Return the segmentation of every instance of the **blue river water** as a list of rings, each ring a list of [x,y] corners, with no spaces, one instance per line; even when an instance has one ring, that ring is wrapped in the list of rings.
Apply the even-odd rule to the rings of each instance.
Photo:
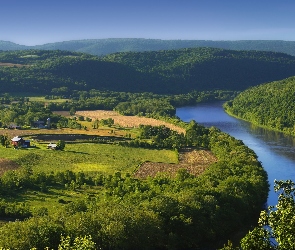
[[[295,182],[295,137],[287,136],[281,133],[272,131],[252,125],[249,123],[230,116],[222,109],[222,102],[216,102],[214,103],[210,103],[200,104],[196,106],[177,108],[176,115],[186,122],[193,120],[204,126],[209,127],[214,126],[242,141],[257,154],[259,160],[262,164],[265,170],[267,171],[270,185],[270,193],[267,201],[267,205],[276,205],[278,196],[274,191],[273,187],[274,185],[274,180],[291,180]]]

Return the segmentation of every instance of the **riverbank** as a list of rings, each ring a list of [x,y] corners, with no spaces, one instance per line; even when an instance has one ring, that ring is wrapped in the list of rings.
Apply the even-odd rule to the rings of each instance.
[[[279,132],[285,134],[285,135],[295,137],[295,129],[293,133],[289,131],[277,129],[277,128],[272,127],[260,124],[254,121],[247,119],[244,118],[237,115],[232,112],[230,108],[227,104],[227,102],[226,101],[223,105],[223,108],[226,113],[231,116],[237,119],[242,120],[246,122],[248,122],[258,127],[274,131],[275,132]]]

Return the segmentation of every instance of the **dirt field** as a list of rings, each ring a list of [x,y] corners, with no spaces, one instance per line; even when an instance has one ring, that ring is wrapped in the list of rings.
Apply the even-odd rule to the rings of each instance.
[[[125,116],[121,115],[114,111],[95,110],[97,111],[78,111],[77,110],[76,115],[81,116],[88,117],[92,119],[99,119],[97,120],[110,118],[114,119],[115,124],[117,124],[123,127],[137,127],[142,124],[143,125],[148,125],[157,126],[164,125],[169,128],[180,133],[185,133],[185,130],[172,124],[162,121],[157,120],[152,118],[141,117],[135,116]]]
[[[5,172],[9,170],[15,170],[20,167],[18,164],[10,160],[6,159],[4,159],[0,158],[0,176]]]
[[[145,178],[149,176],[154,177],[160,172],[168,174],[170,176],[175,176],[175,175],[179,169],[183,168],[187,169],[189,173],[197,176],[203,173],[209,165],[217,161],[217,158],[213,155],[211,151],[203,150],[196,150],[186,149],[179,153],[179,164],[172,164],[158,163],[146,162],[142,164],[138,170],[134,175],[137,178]]]

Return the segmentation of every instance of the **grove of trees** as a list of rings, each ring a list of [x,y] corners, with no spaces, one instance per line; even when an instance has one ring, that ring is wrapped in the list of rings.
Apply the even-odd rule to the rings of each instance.
[[[266,127],[275,130],[281,131],[288,134],[295,135],[295,97],[294,93],[295,85],[295,77],[291,77],[286,79],[260,85],[246,90],[241,93],[231,101],[228,101],[224,106],[225,110],[229,113],[242,119],[249,121],[254,124]]]

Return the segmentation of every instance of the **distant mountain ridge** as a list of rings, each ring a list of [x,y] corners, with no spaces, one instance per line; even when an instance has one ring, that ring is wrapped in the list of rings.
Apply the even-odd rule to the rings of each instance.
[[[75,40],[51,43],[42,45],[30,46],[21,45],[7,41],[0,41],[0,50],[6,51],[11,50],[25,50],[29,49],[52,50],[66,50],[74,52],[81,52],[99,56],[105,55],[117,52],[140,52],[147,51],[172,50],[186,48],[208,47],[235,50],[246,50],[269,51],[286,53],[295,56],[295,41],[271,40],[244,40],[230,41],[196,40],[166,40],[154,39],[132,38],[110,38],[108,39],[95,39]]]

